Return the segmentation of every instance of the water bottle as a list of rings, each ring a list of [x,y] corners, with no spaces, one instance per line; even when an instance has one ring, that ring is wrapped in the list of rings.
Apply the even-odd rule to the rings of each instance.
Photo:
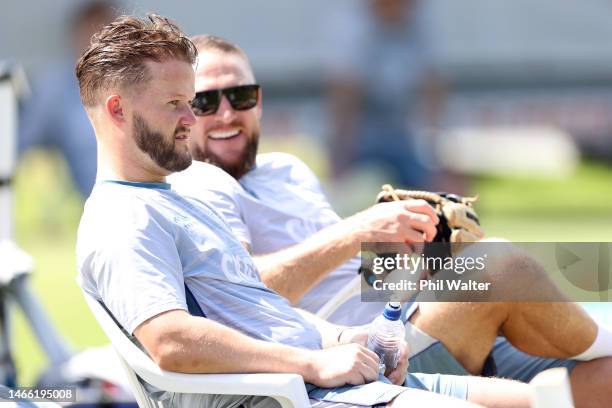
[[[367,347],[378,355],[380,359],[380,373],[384,374],[387,367],[392,368],[396,368],[399,352],[399,345],[401,341],[405,339],[405,327],[403,323],[400,319],[401,313],[401,306],[399,302],[388,302],[381,316],[378,317],[371,323],[367,343]]]

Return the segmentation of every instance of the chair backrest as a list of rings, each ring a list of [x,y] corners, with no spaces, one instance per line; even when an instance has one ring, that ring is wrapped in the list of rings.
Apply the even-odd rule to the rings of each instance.
[[[164,371],[142,350],[132,342],[129,335],[125,333],[103,304],[89,294],[84,294],[89,307],[119,356],[120,360],[126,371],[137,401],[141,408],[150,408],[159,407],[158,402],[150,397],[139,379],[158,389],[178,393],[225,394],[234,395],[255,395],[268,396],[277,400],[282,408],[293,407],[305,407],[310,406],[303,379],[299,374],[264,373],[250,374],[189,374]]]
[[[297,374],[258,373],[254,374],[189,374],[164,371],[142,350],[136,346],[103,304],[87,293],[83,293],[88,305],[102,329],[113,345],[126,372],[139,406],[143,408],[150,408],[159,407],[159,403],[150,397],[140,380],[160,390],[179,393],[199,394],[258,395],[271,397],[277,400],[282,408],[310,406],[303,378]]]
[[[158,406],[148,395],[138,378],[134,368],[139,367],[149,371],[159,371],[161,374],[161,369],[139,348],[134,344],[103,305],[99,301],[89,294],[84,292],[87,303],[94,316],[115,349],[121,363],[124,368],[138,404],[141,408],[150,407],[150,408]]]

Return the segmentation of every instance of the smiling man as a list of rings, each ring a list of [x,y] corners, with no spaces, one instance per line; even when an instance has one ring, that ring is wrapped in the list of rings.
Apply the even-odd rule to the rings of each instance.
[[[379,381],[379,361],[376,354],[364,347],[364,333],[327,323],[305,313],[298,313],[286,300],[264,285],[250,256],[220,216],[208,203],[178,195],[166,181],[166,176],[189,166],[191,157],[187,144],[195,119],[191,104],[194,94],[194,71],[195,47],[179,28],[164,17],[151,14],[147,20],[123,16],[95,35],[90,46],[79,60],[76,71],[82,100],[95,131],[98,145],[98,180],[85,206],[78,233],[77,254],[79,273],[78,281],[83,290],[102,302],[126,331],[134,336],[161,368],[184,373],[246,373],[255,372],[298,373],[305,379],[313,405],[320,407],[388,406],[399,407],[434,405],[448,407],[472,407],[477,405],[426,391],[437,390],[434,376],[407,374],[407,345],[402,342],[397,366],[388,370]],[[528,389],[524,385],[508,381],[485,381],[456,378],[450,394],[464,399],[468,398],[492,406],[527,407]],[[161,406],[270,407],[278,405],[267,397],[176,394],[166,396]],[[188,314],[186,293],[191,293],[201,316]],[[233,135],[236,142],[247,141]],[[233,131],[228,125],[222,132]]]
[[[360,265],[359,251],[361,242],[418,242],[433,240],[438,219],[431,207],[421,200],[391,202],[376,205],[343,220],[333,211],[312,171],[296,157],[281,153],[257,154],[262,108],[262,96],[245,53],[237,46],[215,36],[196,36],[194,41],[199,50],[195,84],[196,96],[192,104],[197,119],[192,131],[190,146],[195,161],[190,168],[171,177],[172,184],[179,192],[212,204],[220,211],[236,236],[254,255],[262,281],[294,304],[314,313],[356,276]],[[411,346],[410,367],[413,372],[509,377],[526,382],[545,369],[560,366],[570,369],[574,395],[580,406],[607,407],[612,394],[612,359],[604,357],[612,353],[612,336],[609,330],[596,324],[579,306],[570,302],[481,302],[443,303],[426,302],[412,305],[407,312],[407,338]],[[506,255],[494,269],[494,279],[530,282],[546,274],[533,259],[507,247]],[[381,311],[384,305],[373,303],[362,303],[358,296],[345,303],[330,319],[335,323],[354,325],[370,323]],[[563,298],[554,285],[537,287],[537,291],[553,293],[556,299]],[[455,377],[441,376],[435,381],[440,389],[453,389],[444,382]],[[478,393],[479,387],[470,385],[471,395]],[[490,395],[495,395],[494,388],[489,388]]]
[[[203,53],[199,56],[196,80],[196,89],[203,89],[193,101],[194,113],[198,116],[208,116],[213,120],[203,121],[198,126],[198,133],[205,134],[205,138],[200,137],[192,140],[192,153],[196,160],[204,160],[221,167],[237,180],[254,167],[260,133],[259,121],[261,116],[260,86],[256,84],[251,69],[245,66],[246,56],[240,49],[231,50],[219,42],[220,53]],[[207,90],[222,84],[231,84],[220,92],[216,90]],[[224,108],[222,115],[215,114],[222,105],[230,105],[231,109]],[[239,112],[246,112],[242,116]]]

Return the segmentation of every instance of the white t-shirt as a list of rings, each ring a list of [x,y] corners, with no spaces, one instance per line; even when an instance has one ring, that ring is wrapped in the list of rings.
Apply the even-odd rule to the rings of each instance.
[[[172,175],[169,180],[177,191],[184,195],[193,197],[208,203],[219,211],[240,241],[249,244],[255,255],[273,253],[301,242],[318,231],[342,220],[334,211],[323,193],[318,179],[305,163],[294,156],[284,153],[266,153],[257,156],[256,166],[238,181],[217,167],[201,162],[195,162],[185,171]],[[296,306],[315,313],[357,275],[361,258],[355,256],[328,275],[306,294]],[[361,303],[358,295],[340,307],[329,320],[340,324],[357,325],[369,323],[382,311],[384,304],[376,303]]]

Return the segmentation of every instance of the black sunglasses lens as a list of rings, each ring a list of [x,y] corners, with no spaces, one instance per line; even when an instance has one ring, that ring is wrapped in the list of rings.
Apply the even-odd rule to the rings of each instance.
[[[247,110],[252,108],[256,106],[258,101],[259,89],[259,85],[246,85],[226,89],[223,91],[231,105],[233,109],[238,110]]]
[[[217,111],[220,104],[220,94],[217,90],[208,91],[198,92],[192,102],[192,110],[196,116],[202,116],[206,115],[213,114]]]

